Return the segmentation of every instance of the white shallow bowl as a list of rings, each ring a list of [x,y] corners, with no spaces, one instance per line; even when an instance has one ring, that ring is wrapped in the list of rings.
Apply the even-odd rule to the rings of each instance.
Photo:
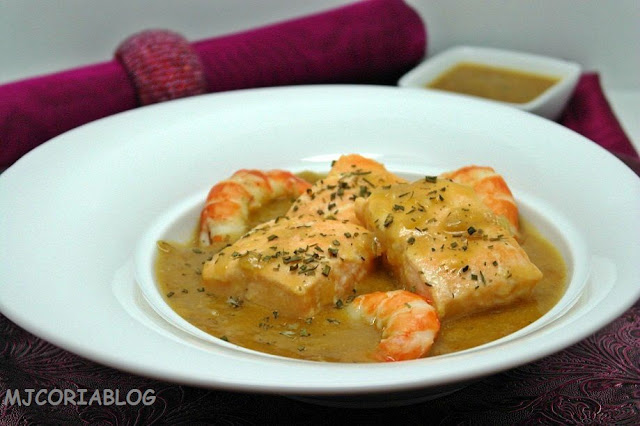
[[[458,46],[435,55],[427,59],[403,76],[398,80],[398,86],[408,88],[417,88],[425,90],[436,90],[425,87],[446,71],[461,63],[472,63],[510,69],[525,72],[549,76],[558,78],[557,82],[551,87],[532,100],[526,103],[512,103],[486,99],[490,102],[497,102],[539,115],[552,120],[558,118],[574,90],[581,73],[581,66],[576,63],[555,58],[516,51],[492,48],[465,46]]]
[[[640,295],[636,262],[640,255],[640,246],[628,235],[640,235],[636,209],[640,202],[640,181],[624,164],[591,142],[558,125],[518,110],[442,93],[426,97],[419,92],[372,86],[316,86],[251,90],[201,96],[133,110],[80,127],[38,147],[0,175],[0,271],[0,311],[15,323],[56,345],[103,364],[134,373],[190,385],[237,391],[278,393],[327,404],[370,406],[405,404],[442,395],[475,380],[552,354],[592,334],[628,309]],[[251,351],[214,338],[193,328],[167,307],[156,288],[152,268],[157,238],[187,239],[209,186],[241,168],[273,168],[327,170],[332,159],[351,151],[375,158],[392,170],[407,175],[433,174],[471,163],[491,165],[506,177],[525,216],[557,246],[567,262],[570,284],[561,302],[539,321],[506,338],[463,352],[406,362],[353,365],[294,360]],[[466,116],[462,125],[455,117]]]

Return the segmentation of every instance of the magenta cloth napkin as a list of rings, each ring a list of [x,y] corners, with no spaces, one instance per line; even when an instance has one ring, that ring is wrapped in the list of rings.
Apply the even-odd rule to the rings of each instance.
[[[623,161],[640,176],[640,162],[637,152],[622,128],[605,96],[600,83],[600,79],[598,73],[585,73],[580,78],[573,95],[560,118],[559,123],[585,136],[611,152]]]
[[[231,35],[191,43],[202,64],[210,92],[268,86],[325,83],[394,84],[399,77],[423,58],[427,49],[426,29],[420,17],[401,0],[368,0],[318,14]],[[0,86],[0,168],[8,167],[33,148],[61,133],[96,119],[134,108],[140,104],[134,86],[120,62],[114,60]],[[604,94],[597,73],[587,73],[582,76],[559,122],[610,150],[640,175],[638,154],[621,127]]]
[[[600,83],[600,79],[598,73],[585,73],[581,77],[572,96],[561,117],[559,123],[575,131],[592,140],[614,154],[640,177],[640,159],[636,150],[622,128],[605,96]]]
[[[191,43],[203,65],[209,91],[214,92],[255,87],[323,83],[346,83],[391,84],[424,57],[426,50],[426,32],[422,21],[416,12],[401,0],[368,0],[310,16],[239,33]],[[0,86],[0,167],[8,167],[28,151],[55,136],[87,122],[138,106],[135,90],[125,70],[117,60],[106,62]]]

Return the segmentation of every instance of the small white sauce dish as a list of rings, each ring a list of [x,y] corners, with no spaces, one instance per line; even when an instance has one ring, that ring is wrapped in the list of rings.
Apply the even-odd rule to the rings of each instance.
[[[398,86],[404,88],[417,88],[425,90],[440,90],[428,88],[429,84],[457,65],[467,63],[507,69],[514,71],[552,77],[556,78],[557,82],[529,102],[523,103],[513,103],[481,98],[490,101],[512,106],[538,115],[553,120],[557,119],[571,96],[580,76],[582,68],[579,64],[572,62],[550,57],[515,51],[493,48],[466,46],[459,46],[447,50],[426,59],[399,79]]]

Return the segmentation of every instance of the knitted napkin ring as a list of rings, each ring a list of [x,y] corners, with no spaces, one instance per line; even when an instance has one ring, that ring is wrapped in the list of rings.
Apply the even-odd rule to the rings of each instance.
[[[166,30],[148,30],[133,35],[123,41],[116,50],[115,56],[126,70],[134,85],[141,105],[146,105],[189,96],[206,93],[207,85],[203,66],[196,52],[182,35]]]

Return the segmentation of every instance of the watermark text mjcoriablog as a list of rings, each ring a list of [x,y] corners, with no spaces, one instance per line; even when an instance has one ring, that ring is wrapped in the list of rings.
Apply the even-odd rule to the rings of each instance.
[[[138,389],[132,389],[122,394],[119,389],[98,389],[91,391],[87,389],[55,389],[8,389],[4,397],[2,404],[6,406],[29,406],[33,404],[41,406],[44,405],[73,405],[77,406],[92,405],[111,406],[134,405],[151,405],[156,401],[155,391],[151,389],[142,390]]]

